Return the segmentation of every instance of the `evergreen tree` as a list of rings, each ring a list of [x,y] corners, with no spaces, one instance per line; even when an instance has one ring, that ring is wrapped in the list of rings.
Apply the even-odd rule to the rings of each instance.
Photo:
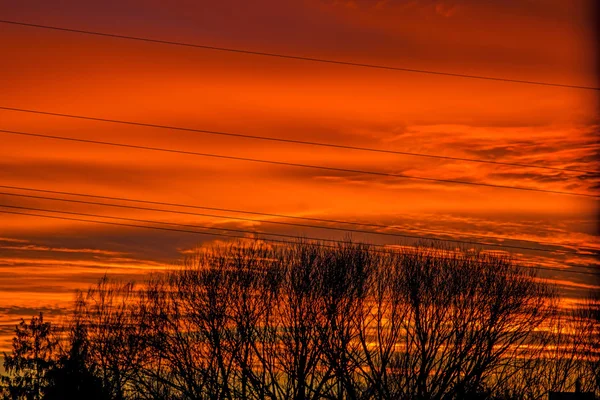
[[[93,364],[90,363],[89,358],[87,334],[84,326],[80,324],[76,324],[72,329],[70,341],[70,347],[67,353],[62,355],[58,360],[55,365],[46,375],[47,385],[44,391],[44,400],[75,400],[79,399],[94,400],[108,399],[109,397],[106,391],[103,387],[101,379],[95,375]]]
[[[47,373],[54,365],[53,357],[57,342],[52,333],[52,328],[50,322],[44,322],[42,313],[37,317],[33,317],[28,324],[23,319],[16,327],[12,345],[13,349],[10,355],[4,353],[4,368],[8,374],[1,377],[4,388],[4,398],[8,400],[41,400],[45,384],[45,377]]]

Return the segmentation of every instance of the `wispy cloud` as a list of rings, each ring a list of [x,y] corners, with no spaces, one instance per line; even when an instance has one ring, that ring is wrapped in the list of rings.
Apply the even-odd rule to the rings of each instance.
[[[89,254],[110,255],[122,255],[127,254],[122,252],[113,251],[97,249],[88,249],[62,248],[53,247],[36,245],[30,244],[31,245],[15,246],[0,246],[0,249],[8,250],[25,251],[37,251],[52,252],[75,253],[85,253]]]

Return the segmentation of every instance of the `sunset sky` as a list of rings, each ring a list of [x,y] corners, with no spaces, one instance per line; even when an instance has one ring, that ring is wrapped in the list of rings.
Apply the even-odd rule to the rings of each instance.
[[[0,204],[184,224],[340,239],[348,234],[341,231],[65,202],[13,196],[7,193],[91,201],[284,222],[284,218],[102,200],[5,188],[9,186],[303,217],[361,222],[390,228],[357,226],[353,228],[547,249],[556,253],[507,248],[515,257],[553,270],[539,270],[539,276],[555,280],[568,296],[576,296],[597,285],[592,275],[573,272],[595,272],[600,244],[598,228],[598,172],[599,91],[472,79],[293,60],[95,36],[0,23],[0,107],[5,107],[287,139],[589,171],[577,172],[468,162],[281,143],[0,110],[0,129],[294,163],[586,194],[581,196],[445,183],[165,153],[13,135],[0,133]],[[599,87],[595,0],[422,0],[190,1],[126,0],[93,2],[71,1],[0,1],[0,19],[195,44],[461,74]],[[42,311],[55,318],[70,306],[75,289],[84,289],[104,274],[130,279],[142,279],[145,274],[171,266],[200,244],[227,238],[0,213],[0,350],[7,350],[14,325],[23,316]],[[409,244],[414,241],[392,236],[352,233],[352,239],[380,244]],[[0,207],[0,210],[73,217],[69,215]],[[330,222],[329,227],[349,227]]]

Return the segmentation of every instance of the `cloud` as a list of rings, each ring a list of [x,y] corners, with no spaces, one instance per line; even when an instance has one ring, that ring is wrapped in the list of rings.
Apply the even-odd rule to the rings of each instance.
[[[64,308],[51,307],[43,306],[34,308],[18,306],[8,306],[6,307],[0,307],[0,316],[18,316],[20,317],[25,316],[36,316],[40,314],[40,313],[56,315],[63,315],[69,311]]]
[[[17,243],[28,243],[29,241],[30,240],[22,239],[12,238],[8,238],[0,237],[0,242]]]
[[[29,251],[59,252],[70,253],[83,253],[105,255],[122,255],[127,253],[120,252],[97,249],[86,249],[62,248],[50,247],[46,246],[42,246],[30,244],[31,245],[15,246],[0,246],[0,249],[8,250]]]

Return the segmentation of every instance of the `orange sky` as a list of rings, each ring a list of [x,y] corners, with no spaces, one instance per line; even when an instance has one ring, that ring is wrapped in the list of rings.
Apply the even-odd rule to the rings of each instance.
[[[413,152],[598,171],[598,92],[323,64],[128,41],[0,24],[0,106],[21,108],[229,132]],[[489,3],[474,0],[238,1],[161,1],[47,2],[38,0],[1,5],[3,19],[210,45],[459,73],[592,86],[599,86],[594,0],[510,0]],[[400,233],[423,234],[422,230],[446,231],[461,239],[484,235],[508,237],[508,244],[531,247],[536,242],[553,243],[552,249],[599,248],[597,199],[325,171],[132,150],[0,134],[0,185],[74,192],[320,218],[345,219],[395,226]],[[18,318],[41,309],[56,315],[72,298],[73,290],[86,287],[105,272],[131,278],[169,265],[195,246],[216,238],[203,236],[0,214],[0,334],[10,332]],[[266,142],[12,112],[0,110],[0,129],[66,136],[334,167],[597,194],[599,175],[470,163]],[[293,233],[326,238],[343,238],[340,232],[47,201],[0,195],[0,204],[53,209],[170,222]],[[596,266],[593,257],[556,256],[549,253],[518,251],[516,256],[557,268]],[[574,296],[594,284],[589,275],[541,271],[541,277],[555,278]],[[402,242],[399,238],[356,234],[353,238],[382,244]],[[2,188],[3,192],[36,194]]]

